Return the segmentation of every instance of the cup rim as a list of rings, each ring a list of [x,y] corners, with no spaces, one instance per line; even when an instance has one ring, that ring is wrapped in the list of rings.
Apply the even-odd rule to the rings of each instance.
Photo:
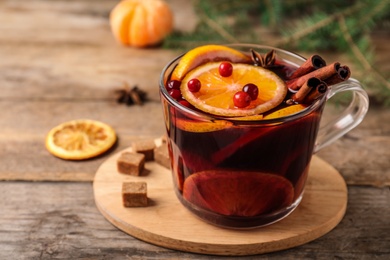
[[[171,97],[166,89],[164,80],[166,72],[170,67],[180,60],[181,57],[185,55],[184,52],[169,62],[163,69],[160,75],[159,86],[160,92],[163,96],[170,104],[183,112],[188,115],[190,115],[195,118],[201,118],[206,121],[221,120],[229,121],[235,125],[250,125],[257,124],[255,125],[275,124],[287,122],[302,118],[310,113],[316,109],[326,101],[327,97],[327,93],[318,99],[306,108],[296,113],[286,116],[278,118],[269,119],[247,120],[238,120],[233,117],[229,117],[210,114],[202,111],[196,111],[181,104]],[[239,48],[248,47],[248,51],[250,48],[265,49],[273,49],[278,52],[291,56],[293,56],[293,58],[301,60],[302,62],[306,61],[306,58],[294,52],[289,51],[279,48],[263,45],[252,44],[244,43],[238,43],[234,44],[220,44],[234,48],[235,47],[241,47]],[[285,60],[289,63],[296,64],[288,60]]]

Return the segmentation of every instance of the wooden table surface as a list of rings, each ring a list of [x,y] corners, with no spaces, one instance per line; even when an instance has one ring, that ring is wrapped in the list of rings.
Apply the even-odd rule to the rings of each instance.
[[[52,258],[71,259],[217,259],[221,257],[194,254],[166,249],[140,241],[122,232],[108,222],[96,208],[93,195],[92,182],[97,168],[112,154],[130,146],[133,141],[140,138],[158,138],[164,133],[163,121],[157,85],[161,68],[179,52],[160,48],[148,49],[124,48],[115,42],[111,34],[108,21],[108,14],[117,1],[60,0],[56,1],[42,0],[23,1],[17,0],[0,0],[0,209],[0,259],[48,259]],[[262,255],[266,259],[277,259],[289,257],[296,259],[390,259],[390,113],[389,109],[371,107],[366,118],[361,125],[333,144],[317,154],[336,168],[347,181],[349,195],[347,212],[341,223],[332,231],[319,239],[293,249]],[[45,148],[44,143],[47,132],[58,123],[79,118],[86,118],[100,120],[109,124],[115,129],[119,138],[117,146],[109,153],[95,159],[79,162],[65,161],[52,156]],[[116,102],[116,92],[125,82],[131,86],[137,85],[148,93],[149,101],[142,106],[125,106]],[[193,13],[183,1],[171,0],[172,7],[177,13],[177,27],[188,25],[186,21]],[[390,58],[389,35],[377,38],[378,50],[382,52],[379,58],[387,68]],[[329,104],[323,117],[329,117],[339,108]],[[241,257],[248,260],[254,257]]]

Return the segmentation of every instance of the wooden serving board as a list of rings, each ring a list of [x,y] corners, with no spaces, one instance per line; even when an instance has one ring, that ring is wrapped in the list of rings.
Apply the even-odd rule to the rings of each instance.
[[[181,205],[174,192],[170,171],[154,162],[146,162],[144,176],[131,176],[118,173],[116,169],[116,161],[121,152],[119,152],[103,163],[96,173],[93,186],[96,205],[105,218],[118,228],[139,239],[162,247],[195,253],[219,255],[251,255],[281,250],[301,245],[322,236],[334,228],[341,220],[345,214],[347,202],[347,188],[344,180],[340,174],[330,165],[316,156],[313,157],[310,169],[308,181],[302,202],[291,215],[276,223],[265,227],[247,230],[233,230],[216,227],[201,220],[191,213]],[[121,189],[123,181],[147,181],[149,206],[141,208],[125,208],[122,204]]]

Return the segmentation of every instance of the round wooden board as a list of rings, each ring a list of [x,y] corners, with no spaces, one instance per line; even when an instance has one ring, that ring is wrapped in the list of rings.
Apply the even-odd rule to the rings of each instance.
[[[311,241],[325,234],[334,228],[341,220],[345,213],[347,202],[347,189],[344,179],[334,168],[320,158],[313,156],[305,192],[302,202],[291,215],[276,223],[265,227],[247,230],[232,230],[220,228],[204,222],[195,216],[182,206],[174,193],[170,170],[165,168],[154,162],[146,162],[144,176],[132,176],[118,173],[116,169],[116,162],[121,152],[119,152],[103,163],[96,173],[93,186],[96,205],[105,218],[118,228],[139,239],[156,245],[178,250],[196,253],[219,255],[250,255],[276,251],[294,247]],[[121,188],[124,181],[147,181],[149,206],[140,208],[124,208],[122,202]]]

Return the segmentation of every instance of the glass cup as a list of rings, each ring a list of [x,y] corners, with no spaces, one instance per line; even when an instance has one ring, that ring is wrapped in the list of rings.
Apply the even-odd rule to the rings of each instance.
[[[194,110],[182,105],[170,96],[165,86],[173,70],[182,56],[172,61],[163,69],[160,80],[160,93],[167,133],[174,187],[177,197],[184,206],[198,217],[216,226],[238,229],[259,227],[273,223],[282,219],[292,212],[299,204],[302,198],[312,155],[336,140],[359,124],[363,119],[368,109],[368,95],[357,80],[353,79],[331,86],[325,94],[304,110],[286,117],[263,120],[244,121],[212,115]],[[326,101],[334,95],[347,90],[352,93],[351,101],[344,111],[331,121],[320,126],[321,117]],[[244,44],[228,45],[243,52],[247,52],[252,49],[260,53],[266,53],[274,49],[279,60],[292,67],[299,67],[305,60],[302,56],[280,49],[266,46]]]

